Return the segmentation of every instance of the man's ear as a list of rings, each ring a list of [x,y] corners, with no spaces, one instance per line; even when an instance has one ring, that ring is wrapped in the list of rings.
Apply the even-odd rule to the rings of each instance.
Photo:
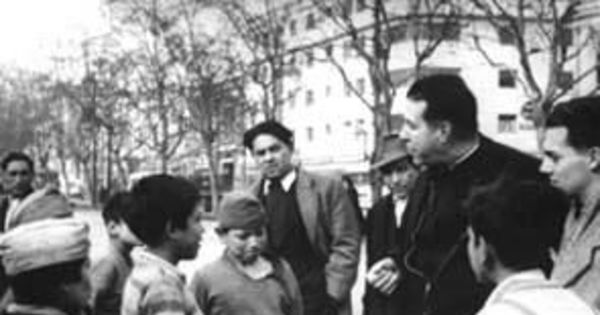
[[[119,227],[119,224],[116,222],[112,220],[108,221],[107,220],[106,227],[107,232],[111,237],[116,236],[117,236]]]
[[[172,221],[167,221],[165,228],[166,233],[165,234],[167,238],[171,239],[175,238],[179,235],[180,229],[179,229],[174,226]]]
[[[589,161],[590,169],[594,172],[595,172],[600,170],[600,147],[593,147],[589,149],[588,148]]]
[[[452,126],[450,122],[446,121],[441,121],[437,123],[437,128],[439,132],[440,140],[440,142],[445,144],[449,142],[451,137],[452,131]]]

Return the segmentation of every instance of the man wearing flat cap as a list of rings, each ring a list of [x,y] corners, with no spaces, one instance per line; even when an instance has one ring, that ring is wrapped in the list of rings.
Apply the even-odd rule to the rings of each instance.
[[[266,121],[255,126],[244,134],[244,144],[252,153],[261,172],[261,179],[253,185],[252,191],[265,205],[267,215],[268,249],[289,262],[299,283],[306,314],[351,314],[350,292],[356,277],[359,255],[360,237],[359,226],[349,198],[340,179],[318,175],[304,170],[291,162],[294,148],[292,132],[280,123],[273,121]]]
[[[408,309],[414,302],[404,305],[407,301],[406,297],[407,287],[398,288],[396,279],[402,275],[397,268],[385,268],[387,260],[392,261],[400,241],[400,227],[402,223],[402,218],[408,199],[408,195],[414,184],[418,171],[407,151],[404,141],[400,139],[398,134],[389,134],[383,138],[383,150],[381,158],[372,165],[372,170],[378,172],[382,177],[384,185],[390,192],[378,200],[368,214],[365,226],[365,231],[367,242],[367,283],[363,307],[365,315],[373,314],[382,315],[404,313],[410,313]]]

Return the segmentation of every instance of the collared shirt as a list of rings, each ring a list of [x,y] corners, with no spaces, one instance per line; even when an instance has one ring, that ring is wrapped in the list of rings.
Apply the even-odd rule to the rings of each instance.
[[[137,249],[132,252],[132,258],[134,262],[134,267],[125,285],[122,301],[121,315],[152,315],[156,314],[181,315],[202,315],[189,289],[186,287],[184,274],[180,271],[174,265],[144,249]]]
[[[478,137],[477,136],[475,145],[474,145],[456,160],[449,165],[449,169],[453,169],[454,168],[466,160],[475,153],[480,146],[480,141]]]
[[[394,197],[393,199],[394,205],[394,211],[396,223],[396,227],[399,228],[401,224],[402,220],[402,217],[407,205],[407,198],[398,198]]]
[[[280,181],[282,187],[285,192],[288,192],[295,181],[297,177],[297,171],[294,169],[281,178]],[[263,191],[265,195],[267,195],[269,190],[270,180],[265,180],[264,182]]]
[[[558,284],[546,279],[542,271],[538,269],[534,269],[517,273],[508,277],[499,283],[490,295],[483,307],[476,315],[560,315],[568,314],[571,315],[595,315],[593,309],[571,291],[563,288]]]

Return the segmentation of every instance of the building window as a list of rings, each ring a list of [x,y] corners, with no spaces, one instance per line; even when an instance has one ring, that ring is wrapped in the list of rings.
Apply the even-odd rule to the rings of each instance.
[[[364,94],[365,90],[365,79],[363,78],[361,78],[357,80],[356,84],[356,88],[359,94]]]
[[[313,90],[310,89],[306,91],[306,105],[309,106],[313,104],[314,102],[314,94]]]
[[[408,29],[406,24],[401,23],[394,26],[389,29],[389,38],[391,43],[394,43],[402,41],[406,39],[408,35]]]
[[[314,138],[314,129],[311,127],[307,127],[306,132],[307,130],[307,140],[310,142],[312,142]]]
[[[312,67],[314,63],[314,56],[313,51],[309,49],[305,52],[306,56],[307,65],[308,67]]]
[[[433,40],[444,39],[450,41],[456,41],[460,39],[461,29],[459,23],[431,23],[429,24],[422,24],[420,27],[420,35],[424,38],[428,40]]]
[[[366,9],[367,7],[367,1],[365,0],[357,0],[357,5],[356,3],[357,11],[361,11]]]
[[[349,58],[352,54],[352,45],[351,41],[345,41],[343,44],[343,56],[345,59]]]
[[[573,83],[573,73],[570,71],[560,71],[557,75],[557,84],[559,88],[564,89],[569,89],[572,87]]]
[[[352,96],[352,88],[349,82],[345,82],[344,87],[345,85],[345,95],[349,97],[350,96]]]
[[[330,42],[329,44],[327,44],[325,48],[325,52],[327,56],[328,57],[332,57],[333,53],[333,46]]]
[[[313,13],[309,13],[306,18],[306,29],[308,30],[313,29],[316,27],[316,23],[315,18]]]
[[[505,88],[514,88],[516,85],[516,71],[511,69],[503,69],[499,71],[499,86]]]
[[[513,31],[507,26],[503,26],[498,29],[498,32],[499,40],[501,44],[510,45],[514,45],[516,42],[516,37]]]
[[[288,91],[288,98],[289,106],[290,108],[294,108],[296,104],[296,94],[294,92],[290,91]]]
[[[515,114],[499,114],[498,117],[498,132],[501,133],[515,133],[517,129],[516,126],[517,119],[517,115]]]
[[[332,87],[329,85],[328,84],[325,88],[325,96],[328,97],[331,95],[332,91]]]
[[[359,36],[356,42],[356,46],[360,49],[364,49],[365,48],[365,44],[366,40],[364,36]]]
[[[569,28],[565,28],[560,32],[559,37],[559,39],[561,46],[565,47],[573,45],[573,30]]]
[[[290,35],[294,36],[295,34],[296,36],[297,31],[296,26],[296,22],[295,20],[291,20],[289,25],[289,29]]]

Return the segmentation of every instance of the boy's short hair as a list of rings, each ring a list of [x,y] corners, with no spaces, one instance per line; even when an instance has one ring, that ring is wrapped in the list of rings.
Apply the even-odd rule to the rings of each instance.
[[[568,130],[567,139],[568,144],[574,148],[579,149],[587,149],[600,146],[600,96],[591,96],[587,97],[575,98],[568,101],[557,104],[548,116],[545,123],[545,128],[564,127]]]
[[[187,225],[187,220],[194,210],[200,198],[198,190],[192,183],[185,179],[164,174],[154,175],[143,178],[136,183],[132,189],[132,194],[136,204],[129,218],[126,222],[134,234],[144,243],[149,246],[154,246],[159,245],[164,238],[168,224],[175,228],[185,228]]]
[[[131,192],[121,191],[117,192],[111,196],[105,205],[102,212],[102,216],[105,223],[114,222],[122,222],[120,221],[128,222],[131,215],[134,210],[135,205],[135,201]]]
[[[567,197],[557,189],[546,183],[530,181],[520,181],[503,178],[487,186],[479,188],[471,195],[467,203],[467,207],[469,211],[469,224],[477,237],[483,237],[487,243],[493,247],[500,263],[506,267],[519,271],[535,268],[547,268],[549,261],[549,249],[558,247],[562,233],[562,223],[569,209],[569,202]]]

